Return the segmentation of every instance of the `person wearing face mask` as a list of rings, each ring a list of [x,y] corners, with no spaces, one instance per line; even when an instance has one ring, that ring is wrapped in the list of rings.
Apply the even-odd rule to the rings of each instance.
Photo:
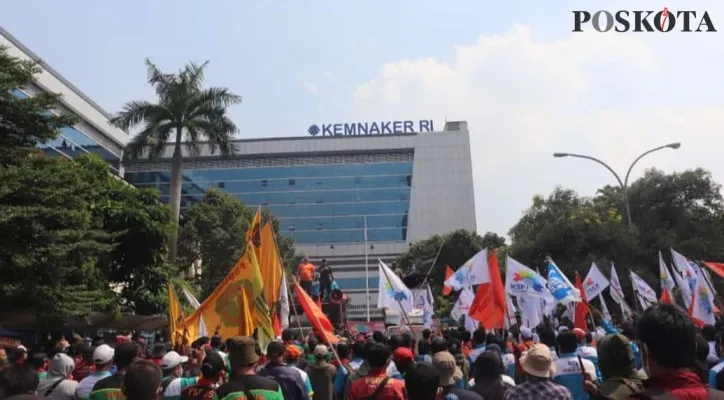
[[[163,397],[166,400],[179,400],[182,390],[187,387],[197,383],[197,377],[186,378],[182,377],[184,371],[183,366],[190,358],[181,355],[174,351],[170,351],[163,356],[161,363],[161,367],[164,376],[162,381]]]
[[[636,323],[636,336],[642,343],[642,361],[649,378],[644,384],[645,388],[644,392],[630,397],[630,399],[643,399],[720,400],[724,399],[724,392],[709,388],[696,372],[696,330],[691,318],[686,312],[676,305],[657,303],[646,309]]]

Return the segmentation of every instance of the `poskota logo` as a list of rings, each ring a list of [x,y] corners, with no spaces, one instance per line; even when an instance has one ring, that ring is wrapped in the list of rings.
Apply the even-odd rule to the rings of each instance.
[[[637,11],[621,10],[612,12],[604,10],[594,12],[586,11],[573,11],[574,19],[574,26],[572,32],[583,32],[587,27],[599,32],[607,32],[611,31],[620,32],[717,32],[713,22],[707,11],[698,11],[686,10],[674,11],[665,7],[659,11]]]

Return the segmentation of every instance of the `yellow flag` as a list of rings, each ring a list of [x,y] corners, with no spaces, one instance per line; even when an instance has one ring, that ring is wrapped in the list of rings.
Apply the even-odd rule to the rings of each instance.
[[[261,273],[263,281],[264,291],[265,297],[269,306],[273,308],[275,304],[279,299],[283,269],[279,255],[279,253],[274,235],[273,227],[271,222],[266,222],[261,231],[261,245],[259,261]]]
[[[263,354],[266,354],[266,347],[274,339],[271,315],[267,301],[264,295],[264,286],[260,267],[254,251],[245,251],[246,262],[250,268],[251,272],[251,278],[250,280],[253,298],[253,308],[252,312],[253,316],[254,324],[257,329],[257,340],[261,349]],[[246,248],[252,248],[248,244]]]
[[[257,260],[261,260],[261,256],[260,251],[262,243],[261,230],[261,220],[262,218],[261,207],[259,207],[256,212],[252,221],[246,233],[245,243],[248,247],[251,242],[255,251],[255,253]]]
[[[169,333],[170,339],[172,346],[176,346],[176,334],[178,321],[180,320],[181,314],[180,306],[174,290],[172,284],[170,282],[167,286],[168,290],[168,307]]]
[[[238,300],[240,303],[240,327],[239,334],[243,336],[252,336],[254,329],[254,322],[250,305],[249,299],[246,288],[242,286],[242,290]]]

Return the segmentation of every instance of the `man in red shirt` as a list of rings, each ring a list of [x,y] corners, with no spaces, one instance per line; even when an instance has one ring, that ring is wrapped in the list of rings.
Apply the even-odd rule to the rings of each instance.
[[[380,343],[373,343],[367,349],[366,360],[370,368],[368,374],[355,380],[350,383],[349,396],[349,400],[361,400],[367,398],[375,398],[378,400],[406,400],[407,398],[404,381],[397,379],[390,379],[385,372],[390,360],[391,350],[387,345]]]

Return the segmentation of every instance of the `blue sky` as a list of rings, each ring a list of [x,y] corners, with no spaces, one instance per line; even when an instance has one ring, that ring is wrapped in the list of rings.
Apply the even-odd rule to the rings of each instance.
[[[163,69],[174,70],[189,60],[210,60],[207,83],[229,87],[244,97],[244,103],[230,111],[244,138],[303,135],[310,123],[389,119],[435,119],[437,127],[447,119],[466,119],[470,124],[479,230],[506,233],[537,193],[548,194],[558,183],[588,195],[613,180],[603,168],[576,160],[553,160],[552,151],[582,152],[603,157],[621,171],[641,151],[672,141],[682,141],[682,149],[673,154],[653,156],[634,173],[635,178],[651,165],[670,171],[702,166],[712,170],[716,179],[724,179],[724,167],[714,161],[724,140],[719,132],[724,118],[722,97],[724,61],[721,34],[572,34],[572,9],[688,9],[709,11],[719,29],[724,29],[724,8],[714,0],[660,2],[652,1],[518,1],[514,2],[402,0],[278,2],[161,0],[143,1],[5,1],[0,24],[108,111],[117,111],[125,101],[153,97],[145,81],[144,58],[149,57]]]

